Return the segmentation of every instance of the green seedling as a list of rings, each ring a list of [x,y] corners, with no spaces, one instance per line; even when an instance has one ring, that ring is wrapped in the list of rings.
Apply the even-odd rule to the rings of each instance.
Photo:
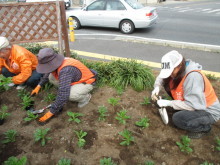
[[[27,117],[24,118],[24,122],[25,120],[26,122],[34,120],[38,118],[38,115],[35,115],[29,111],[27,111]]]
[[[142,118],[138,121],[134,123],[136,124],[135,125],[140,127],[145,128],[149,127],[149,121],[151,120],[146,117]]]
[[[141,103],[139,104],[144,105],[148,105],[152,102],[150,102],[150,97],[144,97],[144,101]]]
[[[179,147],[181,151],[181,152],[185,152],[189,154],[190,153],[194,151],[192,150],[194,149],[190,148],[190,143],[191,139],[187,136],[182,136],[181,138],[181,142],[176,142],[176,143]]]
[[[22,104],[21,102],[22,106],[22,109],[25,110],[27,110],[25,109],[32,105],[33,101],[31,98],[31,96],[27,95],[25,95],[22,99]]]
[[[17,135],[17,131],[13,130],[9,130],[4,133],[5,137],[4,141],[3,139],[2,142],[4,144],[14,142],[15,142],[15,139]]]
[[[6,119],[6,116],[7,118],[10,114],[11,113],[7,113],[8,107],[6,105],[2,105],[0,113],[0,120],[2,120]]]
[[[108,103],[112,105],[114,107],[119,104],[120,98],[115,98],[113,97],[108,99]]]
[[[22,90],[18,90],[18,93],[17,95],[21,100],[24,96],[29,95],[27,91],[24,89],[20,89]]]
[[[68,120],[69,122],[73,121],[79,124],[81,121],[78,117],[80,117],[84,115],[81,113],[67,112],[67,114],[70,118]]]
[[[12,77],[9,77],[7,78],[2,75],[0,75],[0,92],[4,91],[8,91],[7,90],[11,88],[7,85],[11,83],[12,83]]]
[[[44,98],[44,101],[47,102],[51,102],[55,100],[56,99],[56,95],[52,93],[48,93]]]
[[[84,147],[84,146],[86,142],[84,138],[87,134],[87,132],[83,132],[82,130],[78,131],[74,131],[78,138],[78,142],[77,143],[80,148]]]
[[[9,157],[8,160],[4,161],[3,165],[26,165],[27,163],[27,157],[25,156],[21,157],[20,159],[13,156],[11,157]]]
[[[218,137],[216,137],[216,144],[217,142],[216,150],[219,151],[220,151],[220,138]]]
[[[71,159],[67,159],[63,158],[59,160],[57,165],[71,165]]]
[[[45,145],[48,140],[52,140],[51,139],[50,137],[46,137],[47,134],[50,129],[51,128],[48,128],[44,129],[36,129],[35,133],[34,134],[35,142],[40,141],[41,141],[41,146],[45,146]]]
[[[108,158],[103,157],[105,158],[101,159],[100,160],[100,165],[116,165],[118,164],[114,163],[110,157]]]
[[[42,88],[43,91],[48,92],[49,92],[49,91],[53,86],[54,85],[50,83],[46,83]]]
[[[210,162],[206,161],[201,164],[199,165],[215,165],[212,163],[208,163]]]
[[[127,110],[122,110],[119,112],[117,112],[117,117],[116,115],[115,119],[120,121],[118,122],[121,124],[126,124],[126,119],[130,119],[132,117],[125,115],[127,114]]]
[[[152,161],[147,161],[143,164],[146,165],[153,165],[156,164]]]
[[[122,137],[122,142],[119,144],[124,146],[127,145],[127,146],[131,144],[131,142],[134,142],[134,137],[133,137],[131,132],[126,129],[124,131],[120,132],[119,131],[119,136],[120,134],[123,138]]]
[[[108,116],[108,114],[106,114],[108,111],[106,107],[104,106],[100,106],[98,109],[99,116],[98,120],[100,121],[104,121],[106,119],[104,118]]]
[[[122,95],[124,91],[124,89],[123,88],[119,86],[119,87],[116,88],[117,93],[118,95]]]

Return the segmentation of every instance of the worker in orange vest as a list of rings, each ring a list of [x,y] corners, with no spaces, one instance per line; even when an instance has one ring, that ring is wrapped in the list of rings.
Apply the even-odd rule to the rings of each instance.
[[[172,119],[173,122],[177,127],[188,131],[188,136],[191,138],[200,138],[204,135],[210,134],[211,129],[211,125],[220,119],[220,103],[210,82],[205,75],[201,72],[202,66],[196,63],[191,60],[187,60],[177,51],[173,50],[164,55],[161,60],[161,69],[160,73],[156,79],[154,86],[154,89],[151,96],[152,100],[157,100],[157,104],[161,107],[171,107],[175,110],[181,110],[173,114]],[[172,101],[170,100],[158,99],[159,91],[163,86],[165,90],[173,99]]]

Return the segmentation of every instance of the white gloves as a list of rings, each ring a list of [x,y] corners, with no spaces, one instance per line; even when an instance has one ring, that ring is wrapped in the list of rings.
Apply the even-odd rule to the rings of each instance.
[[[154,101],[158,100],[158,96],[160,89],[158,85],[157,88],[156,86],[152,92],[151,97],[151,99]]]
[[[169,106],[172,107],[172,101],[168,100],[160,99],[161,100],[157,100],[157,103],[159,107],[165,107]]]
[[[8,86],[10,87],[12,87],[16,84],[13,83],[9,83]]]

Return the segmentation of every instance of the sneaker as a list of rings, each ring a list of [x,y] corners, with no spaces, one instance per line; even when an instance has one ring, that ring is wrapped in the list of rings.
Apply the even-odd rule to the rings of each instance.
[[[202,137],[210,134],[211,130],[211,129],[207,131],[195,132],[190,132],[188,133],[188,137],[192,139],[198,139]]]
[[[87,96],[85,98],[83,102],[79,102],[78,104],[78,108],[81,108],[88,104],[91,98],[91,94],[87,94]]]
[[[15,88],[18,90],[24,90],[22,89],[26,88],[26,85],[19,85]]]

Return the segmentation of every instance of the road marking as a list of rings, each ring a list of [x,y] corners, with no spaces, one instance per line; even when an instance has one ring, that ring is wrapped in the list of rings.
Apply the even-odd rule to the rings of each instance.
[[[211,13],[220,11],[220,9],[215,9],[217,10],[212,10],[204,13]]]

